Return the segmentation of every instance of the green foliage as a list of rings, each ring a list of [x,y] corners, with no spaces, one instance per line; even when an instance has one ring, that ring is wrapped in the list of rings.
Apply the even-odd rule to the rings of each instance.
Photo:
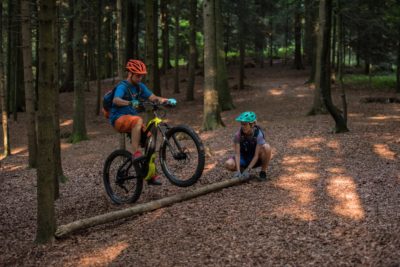
[[[363,75],[348,75],[344,76],[344,83],[350,85],[358,87],[371,87],[379,90],[382,89],[391,89],[395,88],[396,84],[396,77],[393,73],[393,75],[377,75],[373,76]]]

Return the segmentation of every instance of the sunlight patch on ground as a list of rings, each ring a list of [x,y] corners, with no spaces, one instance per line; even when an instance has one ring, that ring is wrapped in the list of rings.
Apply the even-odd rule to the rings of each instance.
[[[72,147],[72,143],[61,143],[61,149],[67,149],[71,147]]]
[[[330,141],[325,144],[325,145],[330,148],[336,150],[338,150],[340,147],[340,145],[338,141]]]
[[[165,209],[164,208],[160,208],[160,209],[155,210],[151,212],[150,217],[151,217],[150,222],[151,223],[157,220],[165,213]]]
[[[8,165],[3,164],[6,166],[1,166],[0,164],[0,170],[5,171],[11,172],[14,171],[20,170],[26,168],[25,164],[21,165],[20,163],[19,165],[13,164],[6,164]]]
[[[288,191],[292,199],[295,199],[290,204],[279,208],[278,213],[282,213],[291,215],[303,220],[312,220],[316,217],[314,213],[307,206],[311,204],[315,200],[314,195],[315,189],[310,185],[310,181],[318,179],[318,174],[310,172],[294,172],[293,175],[280,177],[276,185]]]
[[[127,242],[120,242],[106,248],[100,249],[88,255],[84,255],[79,261],[77,265],[80,266],[104,266],[109,264],[119,256],[129,245]]]
[[[347,176],[336,176],[331,178],[327,187],[327,191],[332,198],[336,200],[336,203],[333,209],[336,214],[352,219],[357,220],[362,220],[365,216],[363,208],[360,199],[356,190],[356,186],[352,178]]]
[[[279,96],[283,94],[283,89],[281,88],[273,88],[269,90],[268,89],[268,94],[274,96]]]
[[[373,148],[374,152],[380,156],[381,157],[385,159],[391,160],[395,160],[396,158],[396,153],[392,151],[391,150],[387,144],[374,144]]]
[[[394,115],[376,115],[378,116],[367,117],[368,119],[375,120],[379,121],[390,120],[400,121],[400,116]]]
[[[329,168],[326,170],[334,174],[341,174],[345,173],[345,169],[340,167],[333,167]]]
[[[303,164],[314,164],[318,162],[318,159],[315,157],[310,156],[306,155],[302,155],[300,156],[285,156],[283,159],[283,165],[288,166],[288,165]]]
[[[308,137],[300,139],[299,139],[292,141],[292,143],[290,145],[291,147],[296,148],[305,148],[309,149],[313,151],[321,149],[319,145],[323,142],[324,142],[324,138],[316,137]]]
[[[27,152],[27,147],[25,146],[21,147],[16,147],[11,149],[11,154],[14,155],[22,153],[27,153],[28,151]]]
[[[66,120],[59,125],[61,126],[68,126],[73,124],[73,120],[71,119],[67,119],[69,120]]]

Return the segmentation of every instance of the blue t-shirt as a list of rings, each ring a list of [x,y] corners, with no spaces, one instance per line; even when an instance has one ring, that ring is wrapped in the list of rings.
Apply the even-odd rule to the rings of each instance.
[[[145,84],[140,83],[136,86],[124,80],[118,84],[114,94],[114,98],[118,97],[124,100],[131,101],[134,99],[141,100],[147,100],[153,93],[149,90]],[[124,115],[137,115],[138,111],[130,105],[128,106],[118,106],[113,103],[110,113],[110,123],[114,126],[115,121],[120,117]]]

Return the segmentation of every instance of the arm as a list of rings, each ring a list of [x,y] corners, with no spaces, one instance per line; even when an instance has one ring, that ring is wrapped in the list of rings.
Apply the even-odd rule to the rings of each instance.
[[[163,103],[169,100],[166,98],[160,97],[153,94],[152,93],[148,99],[153,102],[156,102]]]
[[[236,168],[237,171],[240,172],[240,144],[238,143],[234,143],[235,158]]]
[[[131,102],[118,97],[114,97],[113,102],[115,105],[120,106],[127,106],[131,105]]]

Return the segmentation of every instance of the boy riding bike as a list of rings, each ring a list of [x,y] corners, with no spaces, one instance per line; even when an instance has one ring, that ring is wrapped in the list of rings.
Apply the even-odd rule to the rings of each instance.
[[[234,174],[234,178],[249,178],[249,170],[261,166],[261,170],[258,179],[263,181],[267,179],[266,172],[271,156],[271,146],[266,142],[264,134],[260,127],[256,123],[257,118],[255,113],[251,111],[247,111],[240,114],[235,120],[241,123],[241,128],[236,133],[233,138],[235,155],[225,162],[225,166],[228,170],[236,172]]]
[[[126,69],[128,73],[126,80],[121,81],[117,86],[114,93],[113,103],[110,111],[109,118],[111,125],[120,133],[131,133],[131,142],[133,154],[133,160],[143,155],[139,149],[140,136],[143,126],[143,119],[138,115],[139,100],[148,100],[154,102],[167,103],[170,105],[176,105],[176,99],[168,99],[154,95],[141,80],[147,73],[146,65],[142,61],[131,59],[126,63]],[[154,175],[147,183],[151,185],[161,185],[158,175]]]

